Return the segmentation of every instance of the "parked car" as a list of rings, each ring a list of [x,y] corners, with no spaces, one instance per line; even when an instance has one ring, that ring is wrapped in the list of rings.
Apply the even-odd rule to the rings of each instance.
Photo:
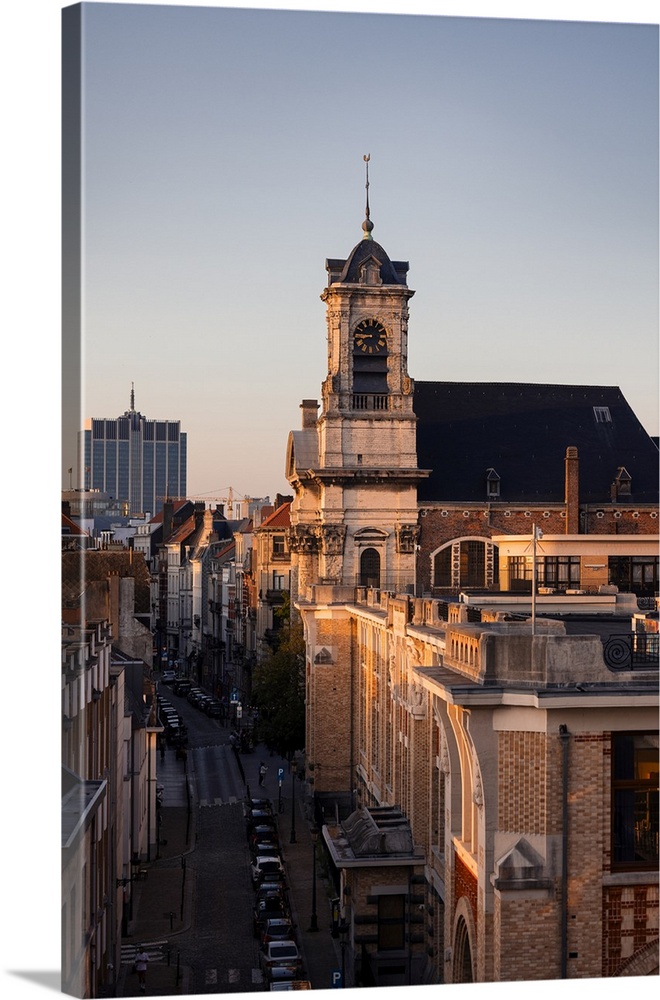
[[[261,937],[262,945],[266,945],[269,941],[282,940],[295,940],[295,927],[292,921],[289,917],[278,916],[267,919],[264,924]]]
[[[248,841],[253,853],[257,843],[267,844],[268,843],[279,849],[279,840],[277,830],[274,824],[258,824],[248,828]]]
[[[249,847],[252,859],[253,861],[257,856],[270,855],[274,855],[279,856],[279,846],[276,840],[259,840],[249,843]]]
[[[224,708],[221,701],[217,699],[210,699],[203,708],[209,717],[221,718],[224,714]]]
[[[161,677],[161,681],[167,684],[171,683],[175,679],[176,675],[176,670],[168,668],[162,671]]]
[[[175,694],[185,696],[192,686],[190,679],[177,677],[172,683],[172,688]]]
[[[272,991],[311,990],[312,987],[310,982],[306,980],[298,980],[286,979],[280,980],[276,979],[270,982],[269,989]]]
[[[277,855],[257,855],[251,865],[251,872],[254,885],[261,883],[266,875],[274,874],[279,879],[284,879],[284,868],[280,859]]]
[[[289,913],[287,902],[284,894],[280,892],[276,892],[269,895],[257,896],[253,909],[253,923],[254,937],[260,938],[267,921],[276,917],[287,917]]]
[[[276,887],[286,890],[286,883],[283,871],[264,871],[255,883],[255,887]]]
[[[302,960],[296,943],[292,941],[271,941],[265,944],[260,954],[260,965],[267,978],[282,978],[293,979],[298,978],[302,970]],[[285,976],[282,970],[287,969],[289,973]]]
[[[269,806],[268,808],[255,808],[247,810],[246,819],[246,824],[254,826],[261,824],[267,825],[275,822],[273,814]]]
[[[246,800],[245,806],[247,811],[246,813],[252,810],[261,810],[266,811],[272,814],[273,811],[271,802],[269,799],[261,798],[251,798]]]

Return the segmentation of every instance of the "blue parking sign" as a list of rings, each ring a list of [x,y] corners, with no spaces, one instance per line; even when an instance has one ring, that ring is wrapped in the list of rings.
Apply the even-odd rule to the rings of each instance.
[[[343,988],[342,975],[341,970],[333,970],[331,974],[332,980],[332,988]]]

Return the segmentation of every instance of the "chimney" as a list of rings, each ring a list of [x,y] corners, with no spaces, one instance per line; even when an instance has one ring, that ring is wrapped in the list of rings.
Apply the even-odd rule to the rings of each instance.
[[[302,428],[304,429],[316,426],[318,406],[319,405],[317,400],[306,399],[302,401],[300,407],[302,411]]]
[[[163,535],[162,533],[163,541],[167,541],[172,531],[173,505],[170,501],[165,501],[163,505]]]
[[[194,505],[194,510],[195,528],[201,528],[204,522],[206,506],[204,501],[196,501]]]
[[[578,534],[580,525],[579,512],[579,470],[578,449],[573,446],[569,446],[566,451],[565,464],[565,480],[566,534]]]

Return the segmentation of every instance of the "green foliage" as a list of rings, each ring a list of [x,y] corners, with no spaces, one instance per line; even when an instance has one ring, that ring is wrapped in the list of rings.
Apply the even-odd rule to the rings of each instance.
[[[283,756],[288,756],[305,746],[305,648],[302,622],[296,617],[292,622],[290,604],[287,593],[283,606],[276,612],[281,622],[275,647],[270,656],[256,667],[253,676],[253,698],[259,708],[259,737],[267,746]]]

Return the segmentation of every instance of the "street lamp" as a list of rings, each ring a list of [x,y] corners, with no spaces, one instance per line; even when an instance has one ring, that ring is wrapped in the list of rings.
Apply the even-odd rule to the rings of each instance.
[[[338,931],[340,936],[341,952],[341,980],[342,988],[346,987],[345,978],[346,967],[345,958],[346,942],[349,929],[349,925],[342,916],[338,927]]]
[[[292,795],[291,826],[290,843],[292,844],[296,843],[295,816],[295,759],[291,770],[292,780]]]
[[[318,836],[318,829],[313,826],[310,830],[312,845],[312,910],[309,931],[314,932],[319,931],[317,918],[316,875],[316,844]]]

